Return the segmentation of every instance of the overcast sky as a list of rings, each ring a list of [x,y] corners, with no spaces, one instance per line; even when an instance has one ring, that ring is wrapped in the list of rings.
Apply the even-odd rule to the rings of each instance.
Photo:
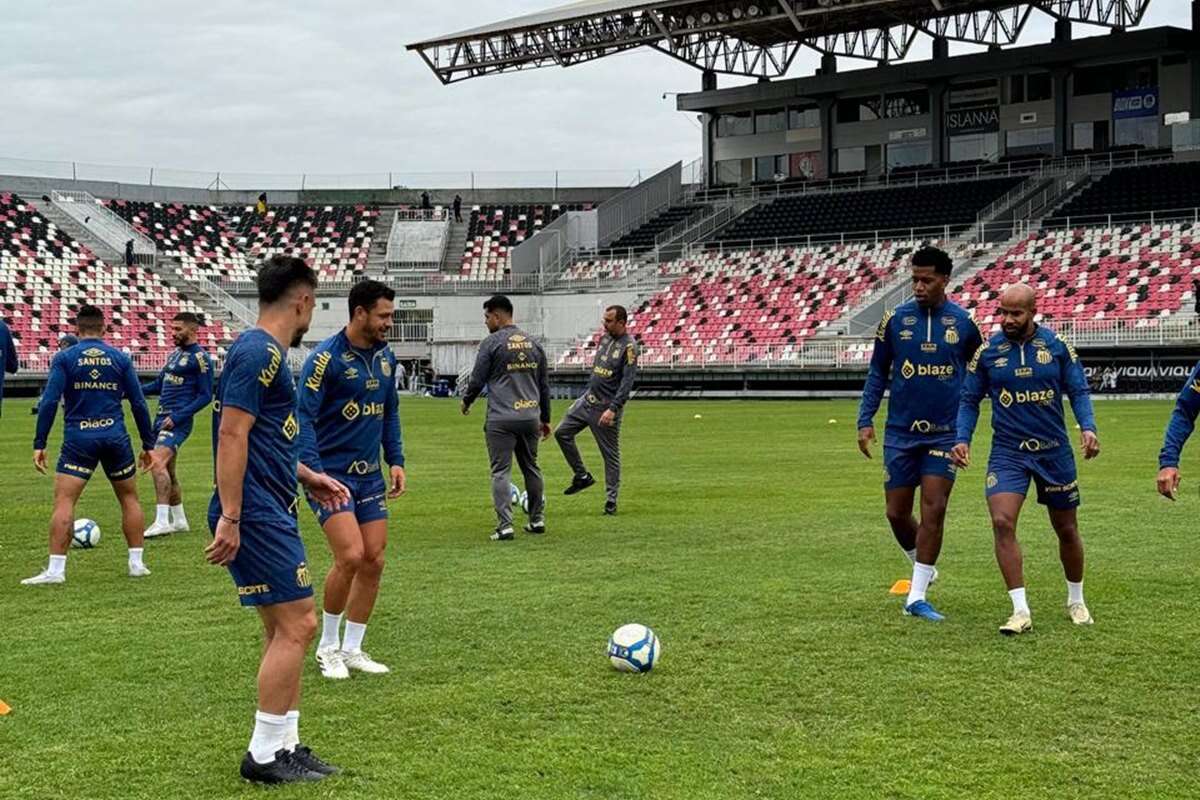
[[[698,90],[701,73],[654,50],[623,55],[564,70],[556,67],[442,86],[407,43],[550,7],[557,0],[357,0],[353,3],[268,0],[205,0],[199,3],[115,0],[55,0],[41,3],[6,3],[0,59],[3,111],[0,115],[0,157],[273,173],[439,172],[452,170],[653,169],[699,155],[699,128],[694,118],[674,110],[674,99],[662,93]],[[1182,0],[1155,0],[1143,25],[1188,24],[1190,5]],[[1035,11],[1023,42],[1046,41],[1050,24]],[[793,77],[811,73],[819,58],[808,50],[791,70]],[[914,48],[914,57],[928,57],[927,39]],[[1076,36],[1099,32],[1076,25]]]

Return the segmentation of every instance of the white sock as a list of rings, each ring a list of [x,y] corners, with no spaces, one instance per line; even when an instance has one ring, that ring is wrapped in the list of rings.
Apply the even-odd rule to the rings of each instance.
[[[1083,588],[1083,581],[1075,582],[1067,581],[1068,593],[1068,605],[1079,604],[1084,603]]]
[[[904,550],[905,554],[910,561],[915,564],[917,556],[917,550],[914,548],[910,550]]]
[[[144,566],[143,561],[143,556],[144,548],[129,548],[128,553],[128,562],[130,567],[139,566]]]
[[[170,506],[170,515],[172,523],[177,526],[187,527],[187,520],[185,514],[183,504]]]
[[[905,605],[910,605],[926,598],[926,593],[934,573],[934,566],[915,561],[909,594]]]
[[[156,510],[155,525],[165,526],[170,523],[169,513],[170,511],[170,506],[166,504],[156,504]]]
[[[365,635],[366,623],[357,623],[347,620],[345,628],[345,635],[342,649],[347,652],[357,652],[361,650],[362,641]]]
[[[289,710],[285,716],[286,722],[286,727],[283,744],[283,748],[290,752],[294,751],[296,747],[300,742],[298,731],[299,718],[300,712],[297,710]]]
[[[323,622],[322,635],[317,649],[324,649],[330,647],[335,649],[339,648],[339,632],[342,616],[341,614],[331,614],[327,612],[323,612]]]
[[[1010,590],[1008,593],[1012,601],[1013,609],[1014,614],[1019,612],[1030,613],[1030,610],[1026,600],[1026,590],[1024,586],[1019,588]]]
[[[58,555],[50,554],[47,570],[49,574],[57,576],[61,575],[65,575],[65,571],[67,555]]]
[[[260,764],[266,764],[274,761],[276,752],[283,748],[288,721],[286,715],[275,715],[257,710],[255,717],[255,728],[248,749],[254,761]]]

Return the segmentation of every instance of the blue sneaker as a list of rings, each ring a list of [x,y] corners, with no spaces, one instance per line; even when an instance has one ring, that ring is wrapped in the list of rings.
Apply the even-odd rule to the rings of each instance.
[[[919,600],[905,607],[903,611],[904,615],[917,617],[934,622],[942,622],[945,618],[943,615],[937,612],[927,600]]]

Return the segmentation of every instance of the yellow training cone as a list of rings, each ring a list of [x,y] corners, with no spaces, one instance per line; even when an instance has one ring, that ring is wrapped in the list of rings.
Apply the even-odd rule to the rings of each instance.
[[[889,591],[891,595],[907,595],[910,590],[911,584],[910,580],[904,579],[895,582],[891,587]]]

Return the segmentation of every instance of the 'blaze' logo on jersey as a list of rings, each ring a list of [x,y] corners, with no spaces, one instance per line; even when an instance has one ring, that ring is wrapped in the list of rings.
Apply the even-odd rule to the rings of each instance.
[[[319,353],[314,360],[313,374],[305,381],[305,386],[312,391],[319,391],[325,371],[332,358],[332,354],[327,351]]]
[[[270,355],[270,363],[260,371],[258,378],[259,382],[265,386],[270,386],[277,374],[282,361],[282,355],[276,346],[268,344],[266,349]]]
[[[296,569],[295,578],[297,587],[302,588],[307,588],[311,586],[311,575],[306,562],[301,562]]]
[[[1054,401],[1056,394],[1055,389],[1036,390],[1020,390],[1014,393],[1006,389],[1002,389],[998,399],[1000,404],[1006,408],[1014,404],[1023,404],[1034,403],[1042,405],[1049,405]]]
[[[361,412],[359,405],[356,401],[350,399],[342,409],[342,414],[345,419],[349,421],[353,421],[359,417]]]
[[[914,377],[935,377],[941,379],[952,377],[955,369],[953,364],[923,364],[913,365],[910,361],[906,360],[901,368],[901,375],[906,379],[910,379]]]
[[[1038,349],[1036,355],[1037,362],[1042,365],[1047,365],[1053,362],[1053,356],[1047,349]]]
[[[288,441],[293,441],[299,432],[299,427],[294,413],[289,413],[282,426],[282,433]]]

